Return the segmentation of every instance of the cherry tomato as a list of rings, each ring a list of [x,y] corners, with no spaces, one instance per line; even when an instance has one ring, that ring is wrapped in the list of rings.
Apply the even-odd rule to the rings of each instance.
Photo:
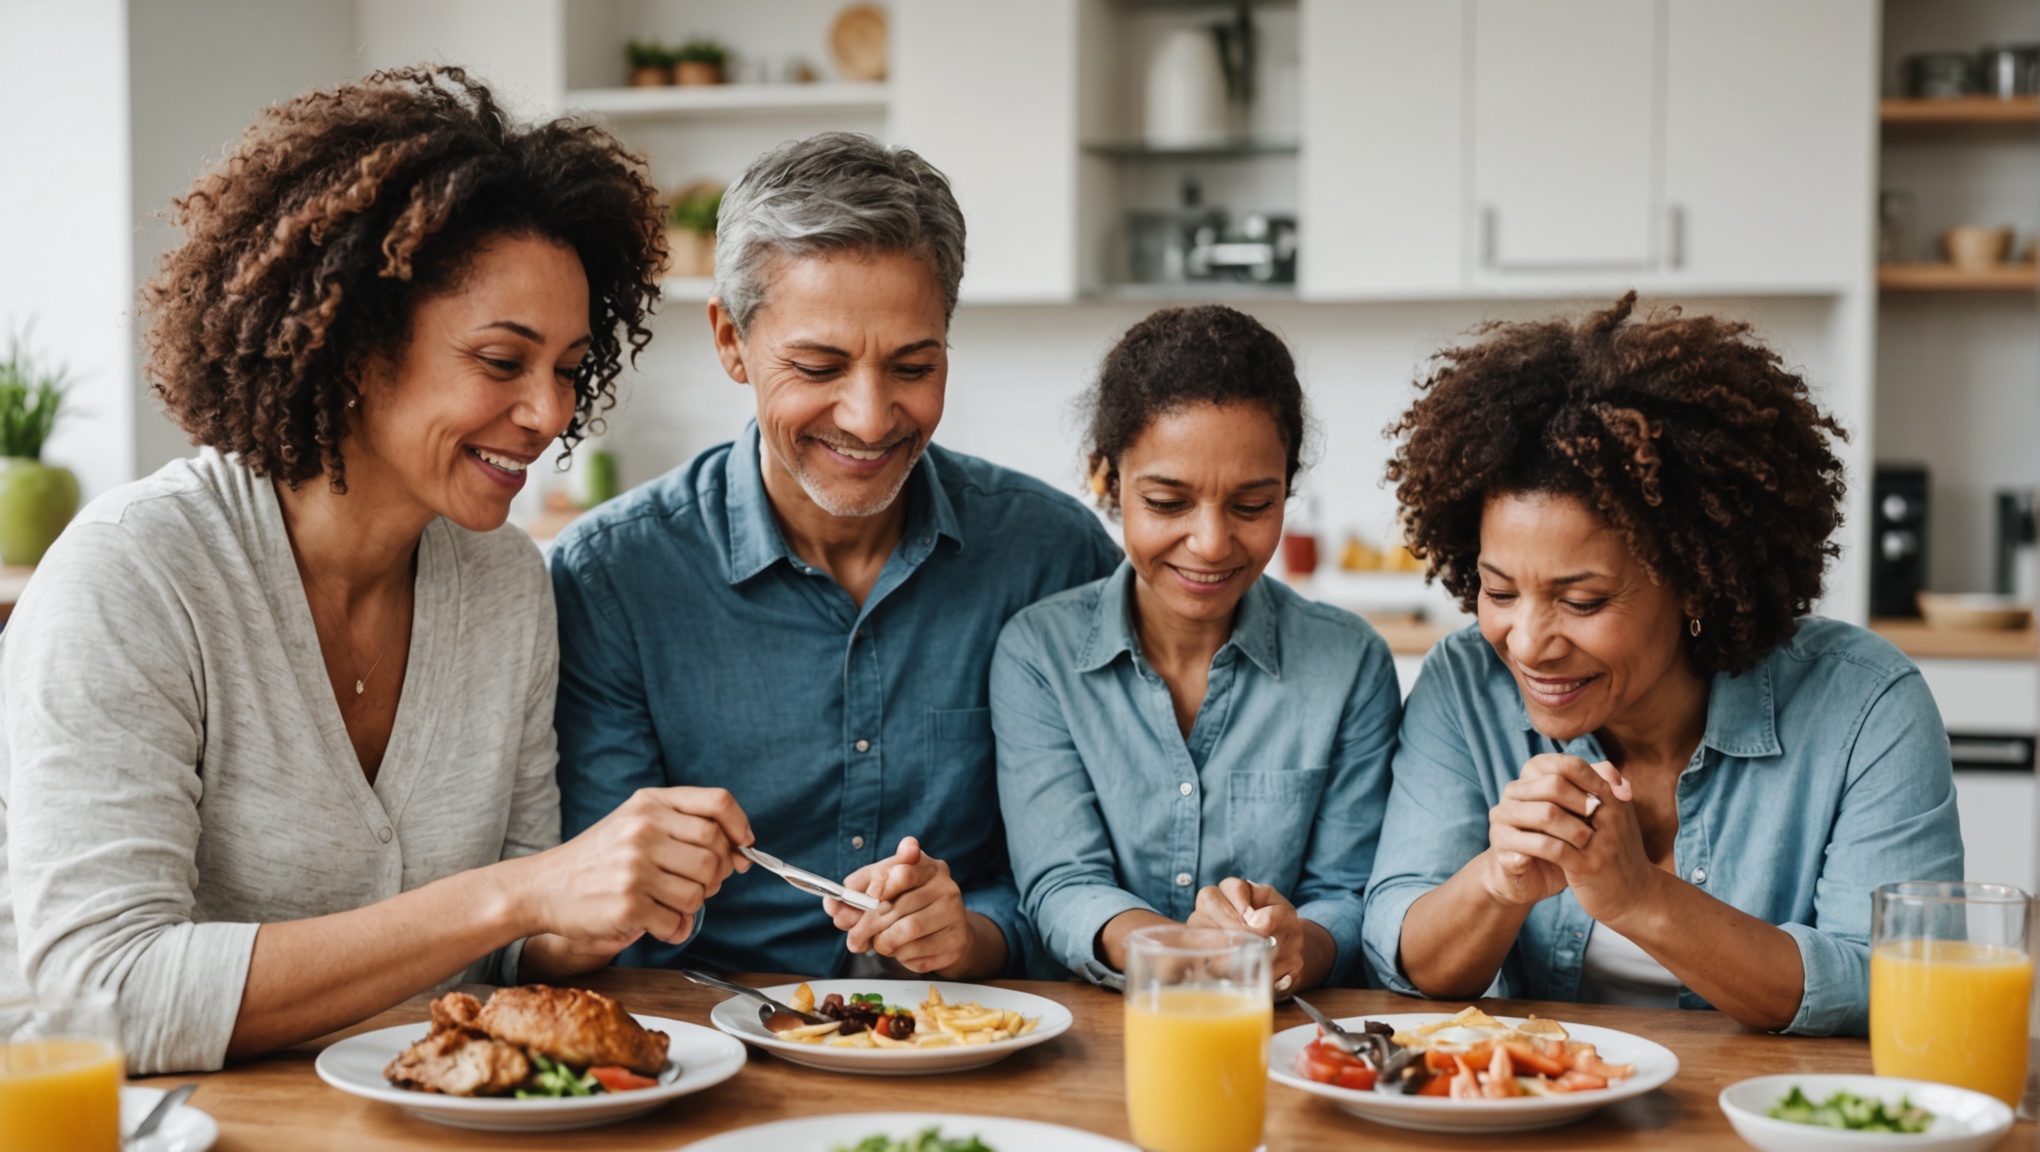
[[[655,1087],[659,1083],[656,1079],[645,1077],[619,1066],[597,1066],[589,1068],[589,1072],[608,1092],[620,1092]]]

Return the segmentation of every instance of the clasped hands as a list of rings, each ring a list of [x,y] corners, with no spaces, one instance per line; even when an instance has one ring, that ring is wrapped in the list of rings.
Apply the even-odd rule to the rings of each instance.
[[[755,842],[745,812],[725,789],[680,786],[642,789],[586,831],[553,849],[511,862],[522,879],[513,898],[522,908],[526,936],[548,934],[561,938],[546,950],[573,967],[598,967],[644,935],[675,945],[690,939],[699,912],[733,872],[748,871],[752,863],[737,850]],[[854,953],[874,948],[918,972],[954,969],[970,956],[973,938],[960,891],[945,862],[925,855],[911,836],[893,857],[862,867],[845,880],[846,887],[867,892],[882,902],[869,914],[830,899],[822,902]]]
[[[1504,787],[1501,800],[1490,811],[1490,843],[1481,880],[1491,898],[1507,907],[1534,904],[1570,887],[1584,910],[1598,922],[1613,926],[1631,912],[1651,904],[1650,892],[1669,875],[1651,863],[1645,850],[1629,781],[1608,761],[1591,764],[1577,756],[1549,752],[1529,759],[1518,778]]]

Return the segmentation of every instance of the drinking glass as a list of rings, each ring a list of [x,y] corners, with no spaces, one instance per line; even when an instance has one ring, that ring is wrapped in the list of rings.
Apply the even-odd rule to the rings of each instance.
[[[1129,933],[1125,980],[1125,1041],[1128,1112],[1134,1143],[1146,1152],[1251,1152],[1261,1145],[1272,1025],[1271,950],[1264,938],[1241,931],[1158,925]]]
[[[0,1002],[0,1144],[10,1149],[63,1149],[78,1152],[118,1152],[121,1146],[119,1092],[124,1066],[114,998],[110,993],[90,993],[67,998]]]
[[[1882,886],[1874,893],[1870,985],[1870,1036],[1876,1074],[1948,1083],[1990,1094],[2017,1108],[2026,1078],[2033,961],[2027,945],[2028,895],[2017,888],[1994,884],[1949,882],[1909,882]]]

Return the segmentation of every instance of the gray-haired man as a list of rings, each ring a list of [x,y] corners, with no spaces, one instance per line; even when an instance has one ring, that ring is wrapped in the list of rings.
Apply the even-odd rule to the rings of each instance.
[[[1031,478],[931,445],[946,392],[948,330],[962,273],[964,221],[944,178],[916,154],[835,132],[786,145],[756,160],[726,193],[718,223],[716,294],[707,311],[727,374],[756,392],[757,417],[736,440],[585,516],[561,538],[551,557],[560,618],[559,778],[566,835],[597,822],[639,788],[682,784],[727,787],[746,811],[759,848],[882,900],[868,914],[799,892],[758,868],[730,878],[680,947],[641,939],[618,962],[828,975],[847,970],[852,954],[877,952],[914,971],[969,978],[1041,968],[1036,938],[1019,910],[998,815],[986,673],[1001,626],[1027,603],[1111,572],[1119,552],[1080,503]]]

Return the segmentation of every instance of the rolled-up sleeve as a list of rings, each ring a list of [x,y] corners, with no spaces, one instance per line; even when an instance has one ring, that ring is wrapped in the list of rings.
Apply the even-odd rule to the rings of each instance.
[[[1366,651],[1344,706],[1325,791],[1316,815],[1293,897],[1300,916],[1322,926],[1336,943],[1335,959],[1326,983],[1365,985],[1368,965],[1362,962],[1365,898],[1376,857],[1390,784],[1390,770],[1401,709],[1398,682],[1388,645],[1370,631]]]
[[[1914,880],[1961,880],[1964,860],[1948,740],[1932,695],[1917,671],[1907,670],[1869,704],[1851,749],[1845,790],[1829,836],[1816,889],[1814,923],[1780,925],[1798,944],[1806,979],[1801,1004],[1786,1032],[1813,1035],[1862,1035],[1867,1032],[1869,939],[1872,893],[1881,884]]]
[[[1045,657],[1022,615],[1007,625],[1001,636],[990,670],[990,695],[997,752],[999,795],[1021,911],[1034,924],[1049,955],[1074,972],[1095,972],[1095,940],[1105,925],[1124,911],[1153,908],[1118,884],[1115,859],[1094,786],[1064,717],[1062,706],[1041,665]]]
[[[1369,962],[1386,987],[1406,995],[1422,995],[1400,967],[1400,942],[1405,915],[1415,901],[1444,882],[1488,846],[1488,802],[1478,774],[1476,758],[1455,715],[1445,645],[1434,647],[1404,707],[1385,819],[1367,899],[1363,937]]]
[[[0,651],[7,757],[4,785],[7,856],[22,978],[37,995],[62,995],[86,988],[113,990],[118,998],[131,1073],[219,1069],[236,1022],[258,927],[257,923],[194,923],[205,723],[195,636],[175,596],[138,559],[138,548],[117,524],[79,524],[46,557]]]

